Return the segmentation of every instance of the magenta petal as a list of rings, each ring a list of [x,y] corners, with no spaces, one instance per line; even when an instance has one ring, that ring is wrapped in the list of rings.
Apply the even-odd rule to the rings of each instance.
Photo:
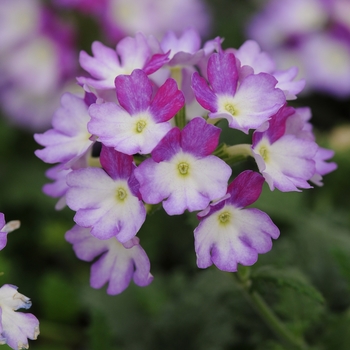
[[[160,162],[165,160],[169,160],[176,154],[180,151],[181,132],[179,128],[173,128],[168,132],[153,150],[151,154],[152,154],[152,157],[155,162]]]
[[[208,80],[214,92],[218,94],[233,96],[236,92],[238,77],[238,72],[236,64],[236,60],[233,53],[213,53],[210,57],[208,63]]]
[[[250,170],[246,170],[239,174],[232,182],[228,187],[227,192],[230,193],[231,197],[227,199],[227,202],[230,203],[238,208],[242,208],[252,204],[258,199],[261,193],[263,184],[265,180],[263,176],[256,172]]]
[[[113,148],[102,145],[102,148],[100,156],[100,161],[103,168],[113,180],[120,179],[125,179],[129,178],[133,170],[133,157],[117,151]]]
[[[189,122],[184,128],[182,132],[181,145],[183,150],[192,154],[199,157],[204,157],[210,155],[216,148],[218,144],[221,131],[221,129],[212,125],[207,123],[202,117],[196,117]]]
[[[269,121],[269,127],[266,132],[266,134],[268,137],[270,141],[270,143],[274,143],[276,141],[284,135],[286,130],[286,121],[288,117],[294,114],[295,114],[295,112],[294,108],[290,107],[286,107],[286,105],[282,106],[278,111],[274,116],[273,115]]]
[[[201,106],[211,112],[216,112],[217,110],[217,97],[215,93],[209,88],[208,84],[204,78],[200,76],[196,71],[192,76],[192,88],[194,92],[196,99]]]
[[[116,77],[115,82],[116,89],[118,100],[121,106],[131,114],[135,114],[139,112],[145,111],[149,106],[151,101],[152,95],[152,85],[150,81],[145,72],[139,69],[135,69],[130,75],[120,75]]]
[[[162,54],[156,54],[151,57],[150,62],[149,60],[143,69],[146,74],[149,75],[155,72],[160,68],[166,63],[169,61],[169,55],[170,51],[166,52],[168,53]]]
[[[167,79],[165,83],[159,88],[150,106],[150,111],[156,123],[165,122],[172,118],[184,105],[185,101],[183,94],[178,88],[175,79]]]

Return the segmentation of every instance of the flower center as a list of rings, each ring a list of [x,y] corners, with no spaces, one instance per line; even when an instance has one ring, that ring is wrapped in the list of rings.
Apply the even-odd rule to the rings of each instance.
[[[224,107],[226,111],[230,113],[231,115],[235,115],[235,110],[233,105],[229,103],[225,104],[225,107]]]
[[[136,124],[136,131],[137,133],[141,133],[146,126],[148,124],[143,120],[139,120]]]
[[[268,151],[266,147],[264,146],[262,146],[259,150],[260,155],[261,155],[265,162],[266,160],[267,162],[268,156]]]
[[[119,201],[123,201],[125,200],[127,196],[127,191],[123,188],[121,187],[116,190],[116,199]]]
[[[189,168],[189,164],[185,162],[182,162],[178,164],[178,169],[180,174],[183,175],[187,175],[188,173]]]
[[[225,212],[221,212],[218,217],[219,223],[225,225],[229,223],[231,219],[231,213],[228,211],[223,211]]]

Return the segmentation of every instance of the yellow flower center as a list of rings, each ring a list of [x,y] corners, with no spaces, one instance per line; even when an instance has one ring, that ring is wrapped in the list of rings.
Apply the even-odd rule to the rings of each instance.
[[[226,108],[224,109],[232,115],[235,115],[235,109],[233,105],[229,103],[226,103],[224,108]]]
[[[223,225],[227,225],[230,222],[231,218],[231,213],[227,211],[223,211],[225,212],[221,212],[218,217],[219,223],[219,224]]]
[[[147,125],[146,121],[142,120],[139,120],[136,124],[136,131],[137,133],[141,133],[146,126]]]
[[[125,200],[127,196],[127,193],[125,189],[121,187],[116,190],[116,199],[121,202]]]
[[[178,164],[178,169],[180,174],[183,175],[187,175],[189,170],[189,164],[185,162],[182,162]]]
[[[261,155],[265,162],[266,161],[268,160],[268,151],[266,147],[264,146],[262,146],[259,150],[260,155]]]

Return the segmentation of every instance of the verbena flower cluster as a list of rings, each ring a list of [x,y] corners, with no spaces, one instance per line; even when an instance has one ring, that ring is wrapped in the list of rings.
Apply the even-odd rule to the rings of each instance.
[[[39,334],[39,321],[34,315],[29,313],[15,312],[17,310],[21,308],[27,309],[31,307],[31,302],[29,298],[17,292],[17,287],[9,284],[5,284],[0,289],[0,345],[6,344],[13,349],[28,349],[28,339],[36,339]],[[0,251],[7,245],[7,234],[20,227],[20,221],[15,221],[5,222],[5,217],[3,213],[0,213]]]
[[[126,289],[132,279],[138,286],[147,286],[152,280],[150,262],[137,236],[152,206],[161,204],[168,215],[180,215],[186,211],[197,212],[199,223],[194,232],[194,242],[198,268],[206,268],[213,264],[223,271],[237,272],[238,264],[250,266],[256,262],[259,254],[268,252],[279,235],[279,230],[266,213],[249,206],[259,198],[265,181],[271,190],[277,189],[284,192],[312,188],[311,184],[322,185],[322,177],[336,168],[335,164],[328,161],[334,153],[317,145],[310,122],[311,114],[309,108],[293,108],[287,104],[304,88],[304,81],[295,80],[298,71],[295,67],[282,71],[275,70],[275,62],[253,41],[247,41],[238,49],[223,49],[219,37],[202,44],[197,31],[190,27],[179,36],[170,30],[160,40],[139,32],[133,37],[123,37],[114,50],[97,41],[92,44],[92,56],[82,50],[79,61],[86,74],[77,78],[85,93],[83,97],[67,93],[62,96],[60,108],[54,113],[51,130],[35,135],[35,140],[44,147],[34,153],[43,161],[54,165],[46,174],[53,182],[45,185],[43,190],[47,195],[60,198],[55,208],[60,209],[67,204],[75,213],[75,225],[65,236],[79,258],[86,261],[92,261],[90,282],[92,287],[99,288],[108,283],[107,294],[117,294]],[[228,127],[252,136],[250,144],[223,144],[219,142],[222,129],[214,124],[223,119],[227,120]],[[235,159],[249,156],[254,157],[259,171],[247,170],[237,174],[233,165]]]

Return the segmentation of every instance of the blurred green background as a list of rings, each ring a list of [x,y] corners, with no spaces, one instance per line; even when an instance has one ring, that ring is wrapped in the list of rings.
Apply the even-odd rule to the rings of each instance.
[[[30,311],[39,318],[41,330],[38,340],[30,343],[30,348],[35,350],[164,349],[201,349],[208,350],[231,349],[285,349],[244,297],[231,274],[222,272],[213,267],[202,271],[196,267],[193,238],[193,229],[198,225],[194,213],[169,218],[161,209],[147,219],[138,236],[151,261],[151,271],[155,278],[150,286],[141,289],[132,284],[125,292],[117,296],[108,296],[104,289],[94,290],[89,287],[89,264],[76,258],[70,244],[64,240],[64,233],[73,226],[73,212],[66,208],[58,212],[53,209],[57,199],[47,198],[40,189],[47,182],[44,173],[49,167],[34,156],[34,150],[38,148],[31,132],[12,126],[3,116],[0,121],[0,211],[4,213],[7,221],[17,219],[21,220],[21,229],[9,234],[8,245],[0,254],[1,282],[19,286],[19,291],[32,299],[33,305]],[[350,345],[350,190],[350,99],[338,100],[329,96],[313,94],[293,102],[292,106],[311,106],[318,143],[325,147],[335,149],[338,170],[326,176],[323,187],[297,193],[270,192],[266,186],[260,199],[254,206],[268,213],[281,231],[281,236],[274,244],[272,251],[262,256],[252,270],[254,286],[294,334],[303,335],[312,349],[349,349]],[[209,4],[215,19],[212,35],[226,38],[223,47],[239,47],[245,39],[243,28],[247,21],[258,7],[256,2],[219,0]],[[82,25],[80,46],[88,51],[92,40],[104,39],[82,29],[88,20],[80,17]]]

